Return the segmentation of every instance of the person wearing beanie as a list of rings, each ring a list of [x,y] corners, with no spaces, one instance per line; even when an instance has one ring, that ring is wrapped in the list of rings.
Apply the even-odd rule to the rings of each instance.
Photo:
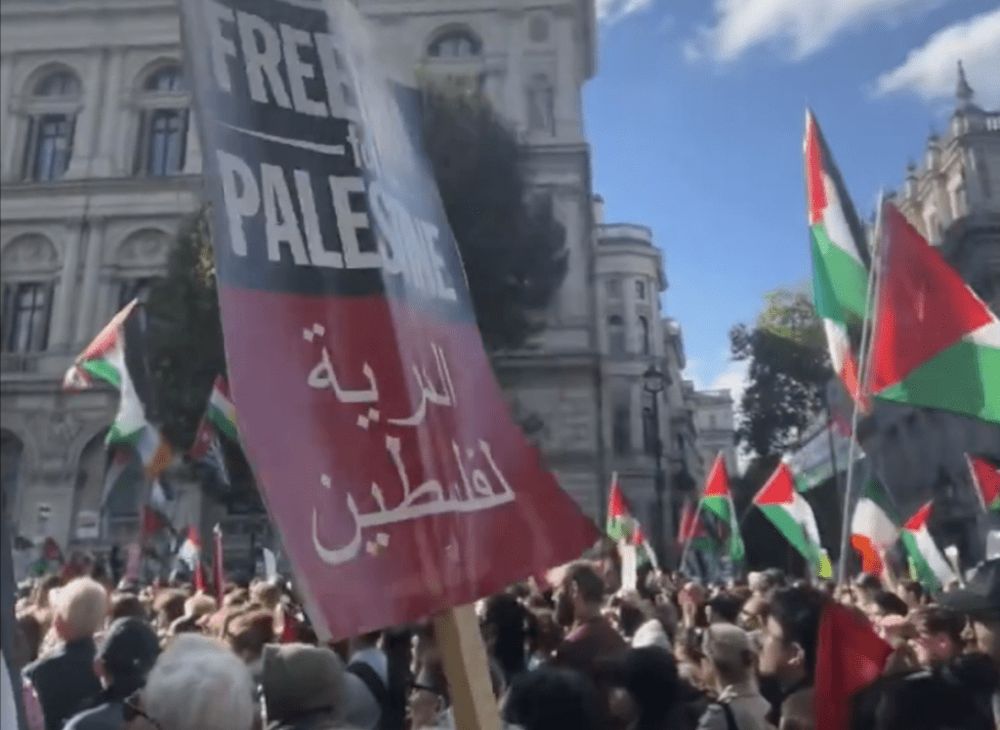
[[[344,664],[333,650],[302,644],[269,644],[262,649],[261,686],[269,730],[333,730],[345,727],[342,723],[346,709],[347,689]]]
[[[765,730],[772,727],[766,719],[771,706],[760,693],[754,676],[756,656],[750,636],[746,631],[734,625],[726,623],[712,624],[705,632],[702,647],[706,660],[710,665],[717,693],[717,700],[706,709],[698,726],[698,730],[725,730],[734,728],[740,730]]]
[[[159,644],[157,635],[147,623],[134,617],[126,617],[113,621],[96,655],[93,668],[104,690],[92,700],[92,707],[73,717],[66,726],[64,730],[119,730],[124,725],[124,701],[145,684],[146,677],[153,666],[159,653]]]

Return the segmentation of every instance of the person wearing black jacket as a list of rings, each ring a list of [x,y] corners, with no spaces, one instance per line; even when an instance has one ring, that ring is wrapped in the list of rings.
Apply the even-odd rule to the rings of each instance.
[[[120,618],[111,625],[97,654],[95,668],[104,689],[90,701],[90,707],[73,717],[66,726],[64,730],[120,730],[124,721],[124,707],[127,699],[144,686],[147,675],[152,668],[159,653],[158,636],[147,623],[138,618]]]

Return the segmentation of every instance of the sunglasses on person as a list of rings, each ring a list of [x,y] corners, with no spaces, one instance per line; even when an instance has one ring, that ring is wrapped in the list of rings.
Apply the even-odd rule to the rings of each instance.
[[[163,730],[159,722],[146,713],[141,706],[141,691],[137,691],[124,700],[123,709],[123,718],[127,724],[140,717],[157,730]]]

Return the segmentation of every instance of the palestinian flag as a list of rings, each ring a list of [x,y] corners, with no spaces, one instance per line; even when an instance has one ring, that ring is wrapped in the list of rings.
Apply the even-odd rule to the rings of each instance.
[[[754,503],[790,543],[814,568],[818,573],[823,566],[823,552],[814,513],[810,505],[796,489],[793,475],[787,464],[782,463],[753,499]]]
[[[142,361],[142,327],[136,312],[137,300],[133,300],[114,316],[95,338],[77,357],[64,376],[63,390],[75,391],[91,388],[99,381],[105,382],[119,390],[120,395],[118,411],[106,437],[107,444],[130,446],[138,452],[148,479],[154,479],[168,466],[172,458],[172,450],[157,428],[147,421],[145,403],[148,397],[148,381]]]
[[[865,261],[864,231],[819,127],[811,111],[807,111],[804,150],[809,223],[813,269],[812,289],[815,309],[824,324],[832,366],[851,395],[860,402],[861,398],[858,361],[849,331],[851,325],[860,324],[866,316],[868,272]]]
[[[798,491],[805,492],[817,487],[846,470],[850,454],[851,437],[844,435],[834,423],[823,425],[805,437],[798,448],[784,459],[792,470]]]
[[[927,523],[931,512],[932,503],[928,502],[905,523],[901,537],[918,580],[930,591],[940,591],[958,577],[949,563],[937,547],[928,529]]]
[[[631,544],[635,547],[637,555],[637,565],[651,564],[654,569],[659,569],[659,565],[658,560],[652,547],[646,538],[642,529],[638,521],[635,521],[634,528],[631,540]]]
[[[716,518],[723,527],[722,533],[727,544],[727,551],[732,561],[737,562],[742,560],[745,556],[745,549],[741,536],[735,508],[730,489],[727,470],[723,456],[719,453],[709,473],[702,499],[702,509]]]
[[[632,518],[626,505],[625,499],[619,484],[617,473],[612,475],[612,481],[610,489],[605,531],[608,537],[617,542],[626,542],[631,534],[632,524]]]
[[[235,407],[229,394],[228,384],[225,378],[219,374],[215,381],[209,399],[205,416],[221,433],[234,442],[239,442]]]
[[[889,549],[899,537],[898,523],[887,491],[875,480],[869,480],[855,507],[851,524],[851,544],[861,557],[863,572],[881,575],[884,569],[881,553]]]
[[[678,546],[682,547],[690,543],[694,548],[700,543],[709,542],[709,537],[700,519],[700,503],[697,509],[690,500],[685,500],[680,514],[677,539]]]
[[[870,391],[876,397],[909,405],[945,409],[1000,424],[1000,321],[972,291],[962,279],[910,224],[894,205],[886,204],[883,216],[885,232],[872,339]]]
[[[1000,511],[1000,467],[984,458],[966,455],[973,483],[976,488],[976,494],[984,510],[991,511]]]

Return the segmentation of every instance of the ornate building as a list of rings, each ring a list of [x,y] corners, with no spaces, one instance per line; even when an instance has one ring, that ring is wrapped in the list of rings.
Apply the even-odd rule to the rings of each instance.
[[[974,92],[959,64],[955,108],[946,134],[929,136],[922,165],[910,164],[904,187],[893,197],[900,209],[996,312],[1000,312],[1000,112],[983,110],[974,103]],[[862,422],[858,432],[877,472],[892,490],[902,512],[910,514],[931,497],[936,497],[933,526],[944,544],[956,544],[967,561],[981,557],[986,519],[976,504],[965,459],[966,452],[1000,457],[1000,426],[942,411],[908,408],[880,402],[872,417]]]
[[[698,447],[703,462],[709,469],[718,454],[722,453],[729,475],[738,475],[735,439],[734,410],[734,402],[730,390],[721,390],[695,391],[692,397],[695,410],[694,418],[698,436]]]
[[[181,221],[201,203],[201,154],[183,76],[176,0],[1,0],[0,5],[0,119],[2,127],[0,242],[2,261],[2,472],[4,501],[25,537],[54,536],[63,546],[91,539],[105,472],[104,434],[118,399],[110,389],[63,395],[58,384],[71,359],[123,303],[143,294],[163,271],[169,247]],[[593,0],[358,0],[387,49],[421,75],[483,93],[516,129],[526,149],[526,164],[534,190],[549,197],[566,232],[569,266],[564,283],[547,314],[547,327],[527,348],[500,356],[498,369],[516,417],[532,432],[564,488],[591,514],[600,516],[612,467],[606,457],[617,447],[638,493],[649,483],[653,461],[642,453],[642,406],[636,378],[653,360],[670,376],[661,415],[663,439],[693,457],[693,427],[674,420],[685,398],[679,376],[684,361],[678,326],[661,322],[658,297],[666,282],[648,231],[632,226],[594,228],[589,151],[582,124],[582,87],[596,70],[595,21]],[[190,520],[197,520],[202,505],[197,485],[181,485],[181,496]],[[135,499],[115,506],[123,532],[137,518]],[[628,408],[628,435],[620,430],[623,406]],[[616,278],[621,293],[616,302],[610,288]]]

